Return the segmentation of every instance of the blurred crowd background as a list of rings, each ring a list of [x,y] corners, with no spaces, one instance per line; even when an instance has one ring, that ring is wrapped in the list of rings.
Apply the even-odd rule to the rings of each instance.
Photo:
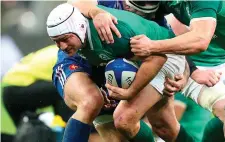
[[[1,78],[8,69],[17,61],[22,57],[33,51],[35,51],[48,45],[53,43],[47,35],[46,28],[46,20],[48,15],[53,8],[60,3],[64,1],[9,1],[5,1],[1,1]]]
[[[15,1],[3,0],[5,1],[0,1],[1,5],[1,41],[0,52],[1,66],[0,70],[1,76],[1,83],[0,92],[1,104],[0,102],[1,109],[0,113],[1,117],[0,129],[1,131],[1,140],[4,141],[4,138],[8,138],[5,141],[9,142],[8,137],[3,136],[2,134],[16,134],[16,129],[10,117],[8,112],[7,112],[3,103],[3,89],[4,85],[2,82],[3,77],[6,73],[8,71],[25,56],[32,52],[36,51],[54,43],[50,39],[47,34],[46,27],[46,21],[47,17],[51,10],[59,4],[66,1]]]

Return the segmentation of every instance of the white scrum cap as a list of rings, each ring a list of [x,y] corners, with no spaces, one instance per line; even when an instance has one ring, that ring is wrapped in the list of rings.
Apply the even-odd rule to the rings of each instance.
[[[49,36],[52,37],[62,35],[68,33],[73,33],[77,35],[80,39],[83,44],[85,37],[87,26],[87,22],[86,18],[82,15],[78,9],[67,3],[63,3],[65,4],[61,4],[52,10],[47,19],[47,23],[46,21],[47,27],[47,31]]]

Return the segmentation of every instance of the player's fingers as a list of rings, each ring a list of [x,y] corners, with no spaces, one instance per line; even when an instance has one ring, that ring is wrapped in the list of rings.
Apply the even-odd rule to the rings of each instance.
[[[144,35],[138,35],[131,38],[132,39],[136,39],[137,40],[141,39]]]
[[[130,39],[130,44],[133,45],[139,44],[139,40],[134,39]]]
[[[101,28],[101,32],[103,36],[103,37],[107,44],[111,43],[110,42],[105,29],[108,27],[103,27]]]
[[[96,28],[99,36],[100,37],[103,42],[104,40],[104,38],[102,33],[100,29],[101,28]]]
[[[222,74],[222,72],[215,72],[216,77],[220,80],[220,78]]]
[[[135,56],[142,57],[144,56],[143,52],[139,52],[141,51],[135,49],[131,49],[131,50],[134,54]],[[141,59],[141,58],[140,57],[140,59]]]
[[[174,95],[175,93],[174,92],[170,92],[164,89],[163,92],[163,94],[170,97]]]
[[[214,77],[210,77],[209,81],[211,82],[212,86],[214,86],[218,81],[218,79]]]
[[[114,96],[112,94],[114,93],[114,95],[117,94],[123,94],[123,89],[118,87],[113,86],[107,83],[105,86],[108,87],[106,88],[112,92],[111,94],[110,92],[110,96]]]
[[[205,84],[207,87],[212,87],[213,85],[209,79]]]
[[[139,49],[135,48],[131,48],[131,50],[134,54],[139,53]]]
[[[182,85],[182,84],[179,83],[181,82],[177,82],[171,79],[170,80],[167,76],[166,81],[166,83],[173,87],[174,87],[180,90],[180,89]]]
[[[109,40],[110,43],[113,43],[114,41],[112,33],[110,29],[110,27],[105,27],[106,35]]]
[[[213,72],[211,76],[211,78],[213,78],[217,83],[219,81],[220,75],[219,75],[215,72]]]
[[[123,96],[117,93],[112,92],[110,95],[110,97],[113,97],[111,98],[119,100],[123,99]]]
[[[142,46],[138,44],[131,44],[131,46],[130,44],[131,50],[142,51]]]
[[[174,75],[176,76],[174,77],[176,81],[181,80],[185,77],[181,74],[176,74],[178,75]]]
[[[116,34],[118,38],[121,38],[121,35],[119,31],[116,26],[112,23],[110,27],[115,34]]]
[[[112,20],[114,24],[118,24],[117,18],[112,15],[111,16]]]
[[[169,91],[170,92],[176,92],[180,90],[180,89],[173,86],[172,86],[166,82],[164,84],[165,90]]]

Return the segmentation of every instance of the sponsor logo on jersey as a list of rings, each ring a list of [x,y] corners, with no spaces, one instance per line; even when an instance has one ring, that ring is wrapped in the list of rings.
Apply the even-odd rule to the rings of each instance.
[[[75,70],[79,67],[77,65],[73,64],[72,63],[69,67],[70,70]]]
[[[111,58],[105,54],[101,53],[100,55],[99,53],[99,58],[101,58],[103,60],[110,60]]]

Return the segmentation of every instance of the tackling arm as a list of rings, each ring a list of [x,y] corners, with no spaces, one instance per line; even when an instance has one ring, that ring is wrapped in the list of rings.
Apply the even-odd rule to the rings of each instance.
[[[156,41],[154,41],[157,46],[152,46],[150,50],[151,53],[155,53],[172,54],[172,53],[179,54],[192,54],[201,52],[206,50],[208,46],[215,31],[216,25],[216,21],[211,19],[204,19],[200,20],[201,18],[198,20],[196,22],[194,18],[191,22],[190,29],[190,31],[184,34],[179,36],[172,39]]]
[[[107,13],[107,12],[97,7],[97,0],[87,0],[89,1],[83,0],[75,0],[74,2],[70,0],[68,0],[68,3],[72,4],[73,6],[78,8],[81,12],[85,16],[89,18],[94,18],[97,14],[102,13]]]
[[[148,84],[149,84],[151,80],[155,77],[162,67],[166,61],[167,59],[166,55],[153,55],[144,59],[136,75],[134,80],[131,85],[128,89],[131,95],[132,94],[133,96],[130,97],[134,97],[134,95],[136,95]]]

